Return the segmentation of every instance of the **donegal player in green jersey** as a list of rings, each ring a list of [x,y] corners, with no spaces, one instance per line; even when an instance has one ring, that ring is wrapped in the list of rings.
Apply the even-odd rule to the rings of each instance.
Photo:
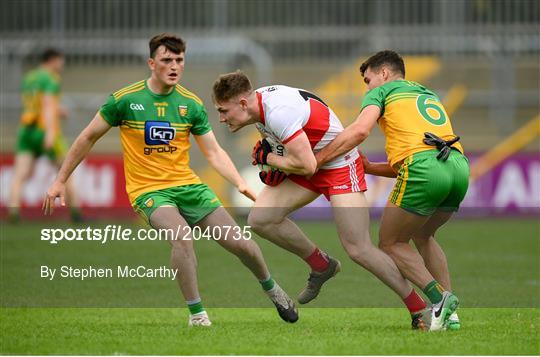
[[[61,130],[60,119],[64,111],[59,103],[60,91],[60,73],[64,66],[64,55],[56,49],[46,49],[41,56],[41,63],[39,67],[28,72],[24,77],[21,88],[23,109],[20,126],[17,137],[14,173],[11,184],[9,203],[9,220],[18,221],[21,201],[21,192],[23,187],[33,170],[36,158],[42,155],[46,155],[59,168],[65,153],[65,143]],[[79,220],[80,215],[73,186],[70,180],[67,187],[72,219]]]
[[[437,95],[420,84],[405,80],[405,65],[400,55],[393,51],[381,51],[369,58],[359,69],[369,90],[363,101],[361,111],[357,119],[317,155],[319,166],[352,149],[366,139],[374,125],[378,122],[386,138],[386,151],[389,163],[372,164],[365,160],[367,173],[398,177],[383,214],[380,231],[380,247],[391,256],[404,276],[424,291],[432,303],[430,330],[457,329],[460,325],[455,311],[459,303],[457,297],[451,293],[451,283],[445,254],[434,238],[436,230],[448,221],[458,208],[467,191],[469,176],[468,160],[463,154],[463,149],[454,135],[450,120]],[[421,320],[426,316],[418,316],[413,321],[413,327],[429,323]],[[412,238],[419,251],[414,250],[408,243]]]
[[[44,203],[44,213],[51,213],[57,196],[63,201],[66,180],[98,139],[114,126],[119,126],[123,150],[127,192],[135,211],[142,215],[155,229],[166,229],[177,232],[179,227],[200,227],[203,232],[208,228],[214,233],[216,226],[223,234],[217,242],[240,259],[243,264],[250,269],[276,307],[281,318],[288,322],[295,322],[298,318],[294,303],[271,277],[260,250],[254,240],[233,238],[241,229],[225,229],[229,227],[240,228],[223,207],[213,191],[199,179],[189,166],[190,133],[194,136],[196,142],[210,164],[242,193],[253,200],[256,195],[239,174],[230,158],[217,141],[208,122],[207,113],[200,99],[194,94],[178,84],[184,70],[185,42],[181,39],[169,34],[161,34],[150,39],[150,57],[147,62],[151,72],[150,78],[127,86],[113,93],[73,144],[55,182],[48,190]],[[178,271],[177,281],[190,311],[189,326],[210,326],[211,322],[203,306],[199,293],[196,272],[196,261],[191,234],[186,237],[170,237],[172,268]]]

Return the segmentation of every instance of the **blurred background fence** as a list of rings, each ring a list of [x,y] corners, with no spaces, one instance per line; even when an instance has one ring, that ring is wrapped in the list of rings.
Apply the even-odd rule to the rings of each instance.
[[[358,72],[359,63],[375,51],[388,48],[397,50],[405,56],[408,79],[419,81],[433,89],[442,97],[452,118],[457,133],[462,136],[466,151],[484,152],[539,114],[540,98],[540,0],[291,0],[287,1],[273,0],[139,0],[135,1],[117,0],[4,0],[0,2],[1,152],[12,152],[20,111],[19,86],[23,73],[37,62],[37,57],[43,48],[53,46],[63,49],[68,60],[63,78],[64,102],[71,113],[64,130],[71,141],[93,116],[110,92],[148,75],[146,64],[148,38],[163,31],[177,33],[188,41],[186,69],[182,84],[202,97],[217,136],[239,166],[248,165],[248,152],[255,138],[252,129],[233,137],[219,124],[210,97],[210,87],[219,74],[241,68],[250,75],[255,86],[286,84],[305,88],[321,95],[346,124],[356,117],[365,88]],[[96,152],[119,152],[118,134],[108,134],[96,147]],[[364,146],[367,153],[383,151],[383,137],[375,132]],[[523,146],[523,150],[538,152],[537,139]],[[206,170],[199,155],[194,155],[194,166]]]

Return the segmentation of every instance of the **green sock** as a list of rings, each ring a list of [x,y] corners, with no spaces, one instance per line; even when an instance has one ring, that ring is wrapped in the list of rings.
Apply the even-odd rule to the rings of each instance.
[[[191,315],[194,315],[205,311],[202,302],[200,298],[198,299],[190,301],[187,301],[188,308],[190,312]]]
[[[275,282],[271,276],[268,279],[259,281],[264,291],[268,291],[272,289],[274,287],[275,283]]]
[[[424,293],[428,298],[432,304],[434,304],[439,303],[442,299],[442,292],[444,292],[444,288],[435,280],[434,280],[428,284],[423,290]]]

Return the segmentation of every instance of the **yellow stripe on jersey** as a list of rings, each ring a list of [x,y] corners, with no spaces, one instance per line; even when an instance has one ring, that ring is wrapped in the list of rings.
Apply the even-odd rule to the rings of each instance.
[[[144,129],[145,125],[145,122],[139,121],[127,120],[123,120],[122,119],[121,124],[130,128],[140,129]],[[183,130],[187,130],[191,127],[194,126],[190,123],[169,123],[170,125],[176,129]]]
[[[176,88],[177,92],[184,96],[192,99],[196,102],[201,105],[203,105],[203,103],[201,99],[193,93],[188,90],[185,88],[179,85],[176,85]]]
[[[121,88],[115,92],[113,93],[115,94],[128,89],[132,88],[132,87],[140,85],[140,84],[145,82],[145,80],[141,80],[136,82],[135,82]]]
[[[130,123],[136,125],[144,125],[145,123],[145,121],[128,120],[124,120],[121,122]],[[174,123],[174,122],[170,124],[172,125],[181,126],[192,126],[192,124],[190,123]]]
[[[119,90],[113,93],[113,97],[114,95],[115,97],[121,94],[121,93],[134,88],[135,87],[139,86],[142,84],[144,84],[144,80],[142,80],[140,81],[122,88]]]
[[[409,96],[413,96],[415,97],[419,95],[418,93],[404,92],[400,93],[397,93],[389,96],[385,98],[386,101],[396,99],[394,98]]]
[[[140,91],[144,89],[145,88],[144,84],[141,85],[137,87],[134,87],[134,88],[128,91],[126,91],[122,93],[117,96],[115,96],[113,97],[117,100],[128,94]]]
[[[186,88],[178,84],[177,83],[176,87],[179,91],[183,93],[187,96],[192,97],[198,101],[202,103],[202,101],[197,95],[190,91]]]
[[[123,97],[125,95],[129,93],[133,93],[134,92],[139,91],[142,89],[144,89],[144,84],[141,84],[135,87],[131,88],[130,88],[118,94],[113,94],[114,99],[118,100],[119,99]]]
[[[131,89],[139,87],[144,86],[144,83],[140,82],[138,82],[134,84],[127,87],[125,87],[113,93],[113,96],[116,97],[120,96],[122,94],[127,91],[131,90]]]
[[[406,92],[402,92],[400,93],[392,94],[385,98],[385,101],[389,101],[393,100],[397,98],[406,97],[416,97],[420,95],[418,93]]]
[[[199,104],[202,105],[202,102],[197,96],[191,95],[187,92],[181,91],[180,89],[176,88],[177,93],[178,93],[187,98],[188,98],[192,99]]]
[[[147,121],[138,121],[122,120],[122,122],[121,123],[126,125],[135,127],[137,126],[144,127],[146,122]],[[173,123],[169,122],[170,125],[174,127],[181,128],[188,128],[192,126],[192,124],[188,123]]]
[[[385,102],[385,106],[389,105],[389,104],[399,100],[406,99],[415,99],[419,96],[418,95],[414,95],[410,94],[411,95],[407,95],[395,97],[389,100],[387,99]]]
[[[131,120],[122,120],[122,123],[128,123],[134,125],[144,125],[145,122],[141,121]]]
[[[386,100],[388,100],[392,99],[396,97],[407,95],[412,95],[416,96],[420,95],[418,93],[410,92],[400,92],[398,93],[392,94],[386,97]]]
[[[121,124],[124,125],[127,127],[127,128],[139,130],[144,130],[144,125],[141,126],[137,125],[130,124],[126,123]]]

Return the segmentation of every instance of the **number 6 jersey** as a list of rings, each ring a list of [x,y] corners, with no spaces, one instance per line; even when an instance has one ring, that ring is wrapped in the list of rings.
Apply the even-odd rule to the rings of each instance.
[[[396,80],[373,89],[368,92],[362,101],[362,110],[368,105],[377,105],[381,110],[381,115],[378,122],[386,138],[386,144],[385,148],[390,164],[394,165],[414,153],[434,148],[423,143],[424,132],[431,132],[444,139],[450,139],[454,134],[449,118],[437,95],[420,84],[405,80]],[[452,146],[463,153],[463,149],[459,142]]]

